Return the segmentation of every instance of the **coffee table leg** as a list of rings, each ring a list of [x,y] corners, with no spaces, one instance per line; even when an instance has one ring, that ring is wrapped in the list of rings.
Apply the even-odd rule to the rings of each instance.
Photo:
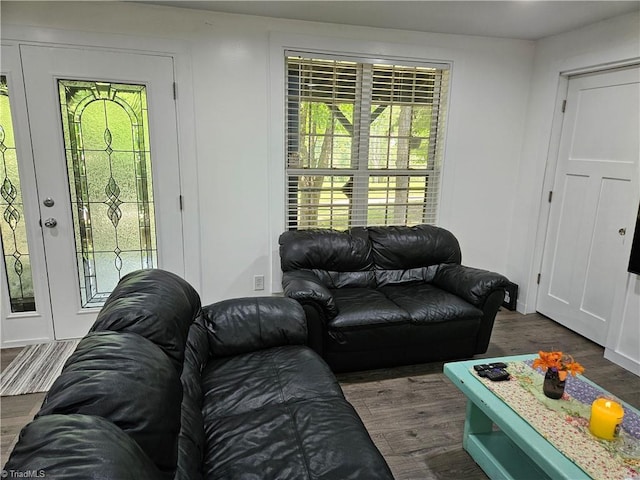
[[[470,435],[486,433],[490,433],[493,428],[493,421],[479,408],[470,400],[467,401],[466,414],[463,437],[463,447],[468,451],[468,441]]]
[[[463,447],[486,474],[490,478],[494,480],[514,480],[517,478],[537,478],[534,476],[528,476],[513,475],[501,464],[505,460],[499,448],[496,452],[494,440],[501,432],[494,432],[493,426],[494,422],[475,404],[469,399],[467,407],[463,438]]]
[[[499,480],[529,479],[533,478],[540,480],[553,478],[549,476],[535,464],[527,454],[522,450],[500,429],[494,429],[494,422],[475,404],[468,399],[463,437],[463,447],[487,475],[490,479]],[[556,471],[559,475],[554,478],[568,478]]]

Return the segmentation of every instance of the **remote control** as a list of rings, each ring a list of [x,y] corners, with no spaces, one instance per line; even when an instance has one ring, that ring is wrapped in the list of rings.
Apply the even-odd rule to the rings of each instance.
[[[506,363],[498,362],[496,363],[494,363],[490,364],[491,369],[506,369],[507,367]]]
[[[491,368],[489,364],[477,364],[479,365],[474,365],[473,368],[478,372],[488,370]]]
[[[487,378],[492,381],[501,381],[507,380],[511,379],[509,373],[504,370],[500,369],[495,369],[487,371],[486,372],[486,378]]]
[[[506,369],[507,365],[506,364],[501,362],[496,362],[498,363],[486,364],[482,364],[474,365],[473,367],[476,372],[479,372],[487,370],[498,369]]]

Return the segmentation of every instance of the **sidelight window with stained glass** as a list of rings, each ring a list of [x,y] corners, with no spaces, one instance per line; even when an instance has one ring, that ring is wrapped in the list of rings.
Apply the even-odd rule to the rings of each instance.
[[[152,182],[146,87],[142,85],[70,80],[58,81],[74,228],[80,289],[83,307],[100,307],[123,275],[138,269],[157,267],[157,252]]]
[[[18,170],[18,162],[10,104],[9,88],[6,76],[2,75],[0,81],[0,207],[2,214],[0,221],[1,238],[8,285],[11,312],[20,312],[35,311],[35,301],[30,257],[28,247],[21,187]]]

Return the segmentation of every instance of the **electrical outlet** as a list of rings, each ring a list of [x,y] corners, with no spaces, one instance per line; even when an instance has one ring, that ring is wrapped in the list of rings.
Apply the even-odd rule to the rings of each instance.
[[[264,290],[264,275],[255,275],[253,279],[254,281],[254,290]]]

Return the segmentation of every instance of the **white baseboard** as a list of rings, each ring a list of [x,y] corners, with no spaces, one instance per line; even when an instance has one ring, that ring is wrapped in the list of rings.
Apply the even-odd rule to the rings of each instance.
[[[616,352],[613,349],[605,348],[604,354],[604,358],[605,358],[622,367],[640,377],[640,361],[636,359],[631,358]]]
[[[36,338],[24,339],[16,340],[4,341],[0,344],[0,348],[4,349],[7,348],[11,348],[24,347],[28,345],[46,343],[55,341],[46,337]]]

